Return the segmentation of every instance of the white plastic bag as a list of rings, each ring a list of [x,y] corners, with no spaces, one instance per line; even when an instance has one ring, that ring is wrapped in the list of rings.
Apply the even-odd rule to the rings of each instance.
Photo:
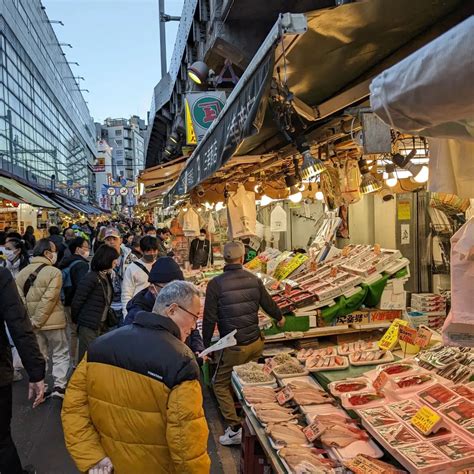
[[[451,311],[443,327],[443,341],[448,344],[474,347],[474,236],[474,218],[471,219],[465,223],[451,239]]]
[[[209,234],[213,234],[216,233],[216,230],[214,218],[213,219],[212,213],[210,213],[208,222],[207,226],[207,230]]]
[[[273,210],[271,214],[270,221],[270,228],[271,232],[286,232],[287,228],[287,214],[283,208],[278,204]]]
[[[230,236],[233,239],[256,235],[256,212],[255,193],[246,191],[243,185],[239,185],[236,193],[229,198],[227,205],[228,225]]]
[[[199,216],[193,208],[189,208],[183,215],[183,232],[186,237],[196,236],[200,234]]]

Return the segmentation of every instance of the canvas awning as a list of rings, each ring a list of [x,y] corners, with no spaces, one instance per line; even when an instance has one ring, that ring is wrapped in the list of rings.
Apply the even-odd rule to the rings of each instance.
[[[53,209],[58,207],[50,200],[43,197],[41,195],[30,188],[10,178],[0,176],[0,192],[4,193],[7,196],[17,195],[22,203],[26,203],[36,207],[45,208],[49,208]]]
[[[258,51],[229,97],[223,110],[194,151],[176,182],[164,199],[164,206],[171,205],[172,196],[185,195],[216,172],[233,156],[249,156],[273,153],[291,145],[269,108],[265,108],[268,90],[265,86],[272,76],[284,78],[287,86],[301,104],[297,111],[308,123],[305,133],[309,135],[333,115],[353,104],[360,103],[368,98],[370,81],[379,73],[402,59],[468,16],[470,11],[461,0],[447,0],[442,2],[402,0],[371,0],[346,4],[301,15],[286,14],[281,16]],[[302,28],[302,16],[307,27],[306,33]]]

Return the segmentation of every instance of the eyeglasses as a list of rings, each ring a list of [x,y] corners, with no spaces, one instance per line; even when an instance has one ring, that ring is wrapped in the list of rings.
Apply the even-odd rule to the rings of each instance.
[[[177,305],[179,308],[192,316],[193,316],[193,317],[196,322],[199,318],[199,316],[194,313],[191,312],[181,306],[182,305],[177,304]]]

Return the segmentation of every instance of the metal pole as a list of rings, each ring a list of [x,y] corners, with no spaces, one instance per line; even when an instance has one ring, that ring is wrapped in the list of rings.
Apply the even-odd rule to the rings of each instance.
[[[162,17],[165,13],[165,9],[164,0],[159,0],[159,21],[160,43],[160,48],[161,70],[161,76],[162,78],[166,75],[167,71],[167,65],[166,44],[166,40],[165,23],[162,19]]]

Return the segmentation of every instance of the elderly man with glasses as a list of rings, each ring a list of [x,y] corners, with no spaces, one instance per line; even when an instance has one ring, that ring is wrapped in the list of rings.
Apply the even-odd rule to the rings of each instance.
[[[210,461],[207,451],[208,429],[203,410],[203,401],[199,377],[199,369],[193,354],[184,342],[196,326],[200,307],[199,291],[193,284],[183,281],[174,281],[162,288],[157,297],[152,312],[141,311],[137,314],[133,323],[96,339],[74,373],[68,386],[63,406],[62,419],[67,447],[80,472],[102,472],[199,473],[209,473]]]

